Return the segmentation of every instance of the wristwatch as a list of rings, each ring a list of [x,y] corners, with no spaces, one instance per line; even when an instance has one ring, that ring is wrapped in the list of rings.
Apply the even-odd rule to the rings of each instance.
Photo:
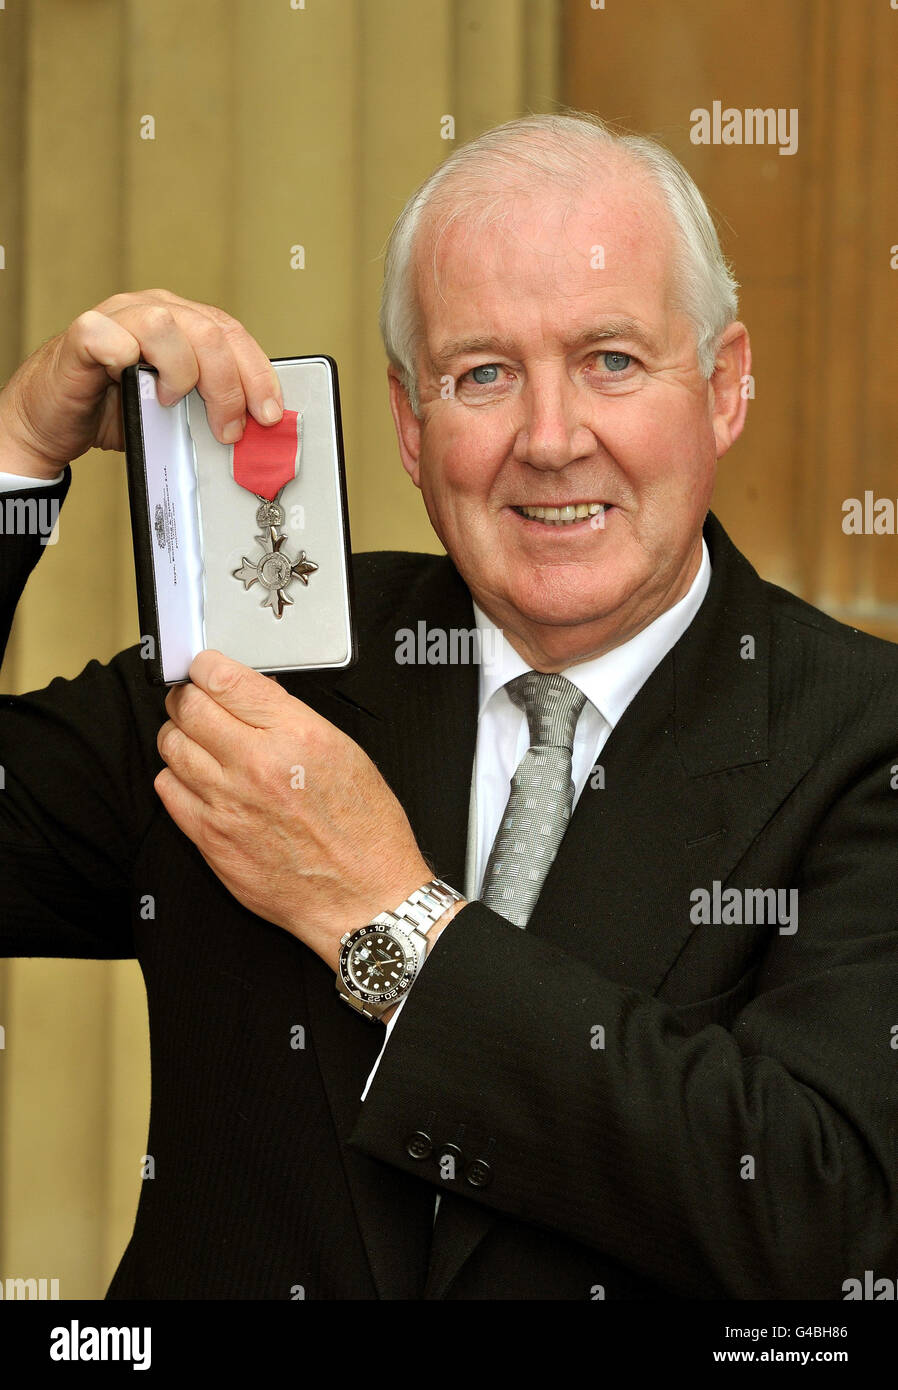
[[[383,912],[366,925],[341,937],[341,950],[336,978],[336,988],[341,999],[369,1020],[377,1020],[407,993],[426,955],[428,931],[454,903],[463,899],[463,895],[438,878],[434,878],[414,892],[392,912]]]

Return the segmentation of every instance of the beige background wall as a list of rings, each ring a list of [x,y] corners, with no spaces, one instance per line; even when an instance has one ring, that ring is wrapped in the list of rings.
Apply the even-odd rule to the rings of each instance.
[[[340,366],[354,548],[439,549],[396,455],[376,315],[384,240],[407,195],[453,147],[493,123],[564,101],[661,137],[682,158],[708,196],[743,288],[742,313],[753,333],[757,392],[744,438],[724,463],[715,506],[725,524],[761,571],[855,624],[898,638],[898,537],[847,537],[841,532],[841,500],[869,489],[898,498],[894,458],[898,421],[893,349],[898,287],[889,247],[897,243],[898,15],[885,0],[680,0],[607,0],[605,9],[575,0],[298,0],[38,0],[8,0],[0,13],[0,292],[0,382],[36,344],[114,291],[160,286],[223,306],[245,322],[271,356],[328,351]],[[0,1020],[7,1032],[0,1058],[0,1276],[59,1277],[63,1297],[101,1297],[130,1232],[139,1189],[149,1098],[146,1010],[135,963],[14,961],[0,964]],[[110,656],[139,637],[122,458],[95,454],[78,462],[56,545],[47,549],[19,610],[0,689],[26,691]],[[731,106],[799,107],[800,152],[785,158],[766,148],[698,147],[689,141],[690,111],[718,99]],[[290,269],[290,247],[305,247],[305,270]],[[455,116],[455,143],[439,138],[445,115]],[[141,118],[155,120],[155,140],[140,139]]]
[[[327,351],[339,364],[346,441],[351,531],[355,549],[441,549],[396,453],[377,318],[383,244],[410,192],[457,143],[514,114],[549,109],[556,99],[560,23],[555,0],[304,0],[191,0],[8,0],[0,13],[0,238],[7,264],[0,274],[0,381],[5,381],[23,356],[85,309],[117,291],[158,286],[225,307],[243,321],[272,357]],[[149,1065],[143,983],[136,963],[18,961],[0,964],[0,1022],[6,1027],[6,1050],[0,1053],[0,1277],[56,1277],[63,1297],[101,1298],[132,1229],[147,1133]],[[56,546],[47,548],[19,610],[0,688],[21,692],[79,672],[90,657],[104,660],[139,638],[123,459],[96,452],[77,463]],[[455,116],[455,143],[441,140],[441,117]],[[290,269],[290,247],[305,249],[305,269]],[[140,139],[142,117],[155,120],[155,140]]]

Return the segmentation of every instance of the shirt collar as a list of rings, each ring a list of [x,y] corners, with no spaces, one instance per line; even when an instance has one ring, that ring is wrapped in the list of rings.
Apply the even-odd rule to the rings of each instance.
[[[702,557],[698,571],[686,595],[633,637],[605,654],[565,669],[564,675],[578,687],[613,728],[651,673],[688,628],[706,595],[711,575],[710,556],[702,536]],[[512,679],[531,668],[505,638],[504,634],[474,602],[473,607],[479,635],[479,718],[494,695]]]

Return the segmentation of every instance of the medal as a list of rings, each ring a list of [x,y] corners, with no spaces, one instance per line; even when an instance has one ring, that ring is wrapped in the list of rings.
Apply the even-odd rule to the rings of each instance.
[[[280,423],[270,426],[261,426],[248,414],[244,436],[233,447],[232,469],[234,480],[257,498],[256,523],[262,530],[255,538],[264,552],[255,562],[244,556],[241,567],[231,573],[248,589],[257,582],[267,591],[260,607],[270,607],[275,617],[281,619],[285,607],[294,601],[286,591],[295,578],[308,587],[308,576],[317,570],[318,565],[307,559],[303,550],[294,562],[281,550],[288,536],[279,530],[285,523],[285,512],[279,501],[283,490],[298,474],[302,444],[302,417],[297,412],[285,410]]]

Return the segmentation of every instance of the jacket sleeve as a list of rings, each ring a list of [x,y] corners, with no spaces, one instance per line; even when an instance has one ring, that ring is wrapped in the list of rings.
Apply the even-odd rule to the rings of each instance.
[[[92,660],[74,680],[54,679],[45,689],[21,695],[0,694],[0,955],[112,958],[134,955],[132,931],[139,904],[132,901],[129,867],[154,810],[152,779],[159,768],[150,766],[145,751],[152,696],[142,671],[137,647],[104,665]],[[0,538],[0,655],[5,648],[18,600],[43,550],[38,534],[7,526]],[[61,481],[46,488],[0,493],[0,506],[10,497],[49,496],[63,503],[72,477],[67,466]]]
[[[894,890],[898,872],[890,754],[873,760],[825,815],[803,858],[799,879],[799,929],[793,937],[772,930],[750,996],[727,1025],[691,1026],[663,999],[608,981],[586,964],[474,901],[458,913],[406,1003],[350,1139],[352,1147],[443,1187],[436,1151],[464,1128],[465,1161],[484,1160],[486,1165],[456,1174],[455,1193],[599,1249],[632,1270],[686,1297],[842,1299],[842,1282],[869,1269],[892,1276],[898,1265],[898,921]],[[592,1046],[597,1022],[605,1029],[603,1048]],[[423,1131],[435,1152],[409,1139]]]

